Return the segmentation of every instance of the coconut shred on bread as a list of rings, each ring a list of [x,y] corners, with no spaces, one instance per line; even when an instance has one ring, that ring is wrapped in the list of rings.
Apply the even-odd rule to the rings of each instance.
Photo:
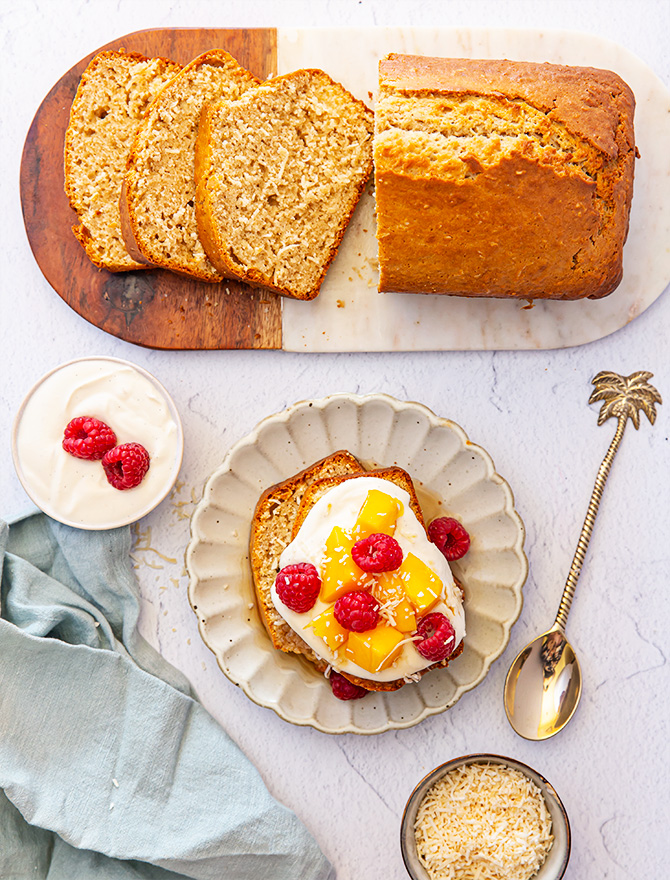
[[[158,94],[137,132],[128,160],[121,206],[124,239],[129,250],[137,260],[209,282],[219,282],[222,276],[208,258],[198,237],[195,209],[194,159],[200,114],[204,105],[222,97],[235,99],[259,84],[259,80],[241,66],[229,53],[217,49],[201,54],[189,64]]]
[[[627,234],[632,193],[635,150],[633,126],[634,94],[614,72],[589,68],[495,60],[444,59],[392,54],[380,62],[375,141],[375,174],[381,291],[442,293],[466,296],[572,299],[605,297],[615,289],[622,278],[622,250]]]
[[[430,573],[441,571],[440,593],[427,599],[414,599],[416,607],[412,606],[399,581],[391,583],[384,575],[370,575],[355,567],[357,582],[342,586],[342,570],[333,571],[329,557],[351,568],[345,559],[349,531],[332,528],[333,522],[347,522],[358,514],[375,493],[393,505],[393,521],[389,520],[388,535],[398,526],[397,537],[405,549],[398,575],[411,565],[409,548],[421,555],[427,551],[414,543],[406,544],[414,528],[426,541],[423,514],[410,476],[398,466],[368,471],[350,453],[340,451],[265,492],[258,503],[251,530],[251,563],[260,615],[276,649],[301,655],[325,675],[333,669],[358,686],[369,691],[393,691],[421,677],[430,667],[444,666],[462,651],[463,624],[460,588],[456,586],[443,557]],[[311,561],[323,577],[319,598],[310,613],[296,615],[284,606],[273,588],[279,571],[287,566],[287,562]],[[450,656],[437,663],[424,660],[412,646],[419,617],[432,609],[453,615],[459,640]],[[369,591],[380,602],[380,619],[370,632],[361,633],[345,632],[333,618],[334,601],[355,589]],[[369,657],[380,657],[379,669],[365,665]],[[375,519],[384,512],[375,510]],[[342,502],[349,513],[343,515]],[[432,544],[429,551],[439,554]],[[314,527],[318,538],[314,546]],[[333,548],[327,549],[334,538]]]
[[[196,211],[199,235],[208,257],[221,275],[239,279],[297,299],[310,300],[316,297],[372,170],[373,112],[322,71],[309,68],[278,77],[232,101],[229,97],[204,107],[196,149]]]
[[[251,524],[250,559],[258,607],[262,620],[275,648],[304,655],[323,671],[326,667],[299,636],[288,626],[276,609],[271,594],[272,586],[278,573],[281,554],[293,538],[293,528],[298,516],[302,499],[306,491],[317,481],[329,478],[337,478],[364,470],[355,457],[346,451],[338,451],[317,462],[294,476],[265,490],[258,501]]]
[[[123,241],[119,208],[119,201],[127,160],[136,131],[144,114],[162,86],[181,70],[181,65],[162,58],[151,58],[122,50],[99,52],[87,66],[82,76],[71,108],[64,149],[64,173],[65,191],[80,222],[72,230],[92,262],[100,268],[113,272],[121,272],[146,268],[145,264],[131,257]]]

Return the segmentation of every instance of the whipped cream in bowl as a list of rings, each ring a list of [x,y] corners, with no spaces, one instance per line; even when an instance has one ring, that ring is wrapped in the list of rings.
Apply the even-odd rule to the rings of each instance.
[[[77,359],[56,367],[36,383],[26,396],[15,418],[12,435],[12,452],[18,477],[29,497],[43,512],[59,522],[82,529],[97,530],[120,527],[136,521],[154,509],[168,494],[177,479],[183,456],[183,429],[175,404],[163,386],[146,370],[122,359],[101,356]],[[140,484],[131,489],[117,490],[108,481],[100,461],[92,461],[76,458],[64,450],[62,444],[64,431],[69,422],[80,416],[95,417],[115,431],[118,445],[137,442],[147,450],[150,460],[149,469]]]

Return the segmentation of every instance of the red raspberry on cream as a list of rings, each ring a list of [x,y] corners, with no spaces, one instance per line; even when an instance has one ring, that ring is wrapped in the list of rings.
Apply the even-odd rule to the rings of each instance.
[[[291,610],[297,613],[304,613],[310,610],[316,602],[321,586],[321,580],[315,567],[309,563],[297,563],[281,569],[275,581],[275,587],[280,600]]]

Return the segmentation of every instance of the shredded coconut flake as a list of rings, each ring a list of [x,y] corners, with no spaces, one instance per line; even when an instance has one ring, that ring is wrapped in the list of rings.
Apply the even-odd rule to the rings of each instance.
[[[431,787],[420,804],[415,823],[416,844],[419,857],[432,880],[530,880],[542,865],[553,842],[551,831],[551,817],[539,788],[519,770],[489,764],[471,764],[454,769]]]

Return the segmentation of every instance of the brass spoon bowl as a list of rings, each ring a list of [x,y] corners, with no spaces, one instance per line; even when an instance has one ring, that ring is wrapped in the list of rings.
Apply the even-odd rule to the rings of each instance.
[[[582,678],[580,666],[574,650],[559,628],[552,628],[529,644],[517,657],[509,670],[505,684],[505,707],[508,719],[518,734],[529,740],[542,740],[551,737],[565,726],[572,717],[578,705],[582,688]]]
[[[599,469],[583,526],[553,627],[524,648],[512,663],[504,684],[504,705],[508,720],[517,733],[528,740],[545,740],[559,732],[572,718],[579,702],[582,689],[582,677],[577,655],[565,636],[565,625],[588,546],[605,484],[615,455],[618,449],[629,417],[639,429],[639,411],[643,410],[652,425],[656,417],[656,403],[663,403],[659,392],[646,381],[654,374],[640,371],[626,377],[610,372],[601,372],[593,380],[594,390],[588,403],[604,400],[598,419],[598,426],[611,417],[617,417],[617,430]]]

